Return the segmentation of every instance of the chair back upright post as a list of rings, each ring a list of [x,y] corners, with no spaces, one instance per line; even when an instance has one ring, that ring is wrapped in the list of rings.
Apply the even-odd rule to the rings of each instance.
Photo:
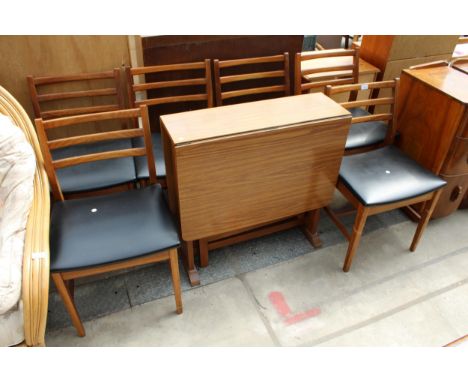
[[[340,103],[340,105],[347,109],[380,105],[390,105],[390,113],[385,113],[373,114],[362,116],[357,116],[352,118],[351,124],[354,124],[373,121],[387,121],[388,125],[387,134],[383,145],[393,144],[397,130],[397,123],[396,116],[398,112],[397,107],[397,103],[399,87],[399,78],[396,79],[392,80],[359,84],[333,86],[327,85],[325,89],[325,94],[328,96],[349,91],[358,93],[360,91],[372,90],[376,89],[380,91],[380,89],[389,88],[393,91],[391,97],[382,97],[359,100],[349,101]]]
[[[321,88],[323,89],[328,85],[336,85],[355,84],[359,82],[359,49],[332,49],[300,53],[296,53],[294,65],[295,65],[294,72],[294,94],[298,95],[313,89]],[[336,64],[335,62],[328,64],[333,58],[337,59],[351,57],[351,63]],[[305,76],[318,75],[325,77],[325,79],[320,79],[316,81],[308,81]],[[357,92],[351,91],[349,99],[351,102],[357,99]],[[313,63],[303,65],[303,63],[314,59]]]
[[[125,102],[121,86],[121,76],[119,67],[115,69],[101,72],[87,73],[53,76],[27,76],[28,85],[35,116],[44,120],[91,113],[112,111],[125,108]],[[56,107],[57,103],[63,104],[71,103],[74,101],[82,104],[86,99],[86,103],[92,105],[90,106]],[[51,91],[48,89],[51,85],[61,89],[69,87],[73,83],[81,90],[55,90]],[[46,106],[52,102],[55,108],[51,109]]]
[[[45,168],[49,178],[53,194],[54,199],[63,201],[64,197],[56,173],[56,169],[72,166],[94,161],[125,157],[146,156],[150,175],[150,184],[156,184],[156,175],[148,113],[148,108],[143,104],[139,108],[95,113],[69,117],[58,118],[50,120],[44,120],[40,118],[35,119],[35,122],[41,149],[44,155]],[[79,135],[71,137],[51,140],[48,139],[47,132],[49,130],[71,125],[110,120],[121,120],[136,119],[141,117],[143,128],[132,128],[120,130],[89,134]],[[134,138],[136,137],[144,137],[145,147],[139,148],[129,148],[76,156],[54,160],[50,150],[77,145],[93,143],[103,141]]]
[[[289,63],[289,54],[286,52],[279,55],[219,61],[218,59],[213,60],[216,106],[221,106],[226,99],[231,99],[244,96],[281,93],[285,96],[290,96]],[[281,68],[259,71],[252,71],[252,67],[270,65],[275,65],[275,63],[281,64]],[[265,86],[258,86],[258,81],[264,81],[281,82]],[[248,86],[249,81],[257,80],[257,84]],[[236,87],[228,90],[224,88],[226,85]],[[226,69],[232,72],[230,74],[222,73]]]

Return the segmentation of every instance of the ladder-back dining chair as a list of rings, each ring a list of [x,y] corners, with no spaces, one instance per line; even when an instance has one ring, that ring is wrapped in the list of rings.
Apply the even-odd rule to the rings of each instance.
[[[172,104],[177,107],[177,111],[184,111],[213,106],[213,96],[210,59],[198,62],[126,68],[127,88],[131,107],[136,107],[140,105],[146,105],[150,107],[166,106]],[[152,136],[154,154],[159,183],[165,188],[165,181],[166,171],[160,131],[153,129]],[[141,182],[145,182],[149,178],[148,168],[146,162],[140,158],[135,158],[136,172],[137,179]],[[141,147],[142,143],[141,139],[132,139],[133,147]]]
[[[389,125],[390,130],[386,146],[367,152],[346,156],[342,160],[337,183],[337,188],[341,193],[357,210],[352,234],[350,233],[332,210],[328,206],[324,209],[349,242],[348,248],[343,268],[345,272],[349,270],[361,238],[366,221],[369,216],[421,202],[424,203],[420,219],[410,247],[411,252],[415,250],[436,205],[442,190],[446,182],[424,168],[392,144],[395,136],[395,123]],[[380,120],[394,121],[398,110],[394,102],[391,114],[373,115],[353,118],[352,123],[359,123],[363,121]],[[336,90],[358,91],[363,88],[363,84],[355,85],[342,85],[330,90],[332,92]],[[394,88],[394,92],[398,95],[399,79],[392,81],[386,81],[385,86]]]
[[[358,93],[361,91],[388,89],[392,92],[391,97],[383,97],[343,102],[339,104],[352,113],[352,121],[345,147],[345,151],[344,155],[350,155],[375,149],[393,142],[396,129],[396,121],[393,117],[398,88],[395,84],[395,80],[361,84],[358,86],[353,85],[343,86],[334,86],[326,85],[325,94],[330,97],[336,94],[345,93],[351,91]],[[367,111],[367,107],[375,105],[390,105],[390,113],[371,114]]]
[[[50,240],[50,266],[52,278],[69,314],[79,336],[85,336],[85,331],[74,302],[74,279],[161,261],[169,261],[176,304],[176,313],[182,313],[182,303],[177,249],[180,244],[177,227],[166,205],[161,186],[157,185],[147,107],[142,105],[140,108],[82,115],[49,120],[35,119],[36,126],[54,199],[51,215]],[[141,188],[65,201],[56,169],[97,161],[128,156],[146,156],[149,170],[149,185]],[[143,127],[107,132],[88,134],[49,141],[45,130],[63,126],[109,120],[126,120],[141,118]],[[113,140],[131,139],[137,137],[144,138],[144,148],[129,148],[76,156],[63,159],[53,159],[50,149]]]
[[[221,61],[217,59],[213,60],[214,68],[215,97],[217,106],[225,105],[227,99],[229,104],[243,102],[248,98],[248,101],[268,98],[286,96],[290,96],[289,63],[289,55],[287,52],[279,55],[238,59]]]
[[[359,82],[359,49],[330,49],[317,51],[296,53],[294,66],[294,94],[298,95],[306,92],[315,91],[323,91],[327,85],[335,85],[354,84]],[[351,92],[349,98],[351,102],[356,99],[356,92]]]
[[[27,76],[31,100],[36,118],[47,120],[93,113],[113,111],[125,108],[121,79],[120,68],[108,71],[91,73],[69,74],[54,76]],[[104,193],[110,190],[131,188],[136,181],[135,167],[132,158],[126,157],[85,164],[71,168],[60,169],[57,174],[61,184],[61,189],[67,198]],[[116,141],[105,141],[81,145],[67,146],[53,151],[51,156],[55,159],[59,159],[111,150],[118,150],[131,148],[131,139]],[[72,126],[54,130],[54,135],[64,137],[76,135],[77,132],[116,129],[115,121],[107,122],[98,121],[92,126]],[[126,128],[126,121],[119,121],[118,128]]]

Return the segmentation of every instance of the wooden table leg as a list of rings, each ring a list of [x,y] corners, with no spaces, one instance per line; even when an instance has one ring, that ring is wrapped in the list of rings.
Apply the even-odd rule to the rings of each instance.
[[[188,275],[191,286],[195,286],[200,285],[200,279],[198,271],[195,265],[194,254],[194,246],[193,241],[182,242],[182,255],[184,267]]]
[[[199,242],[200,265],[200,267],[207,267],[208,265],[209,260],[208,253],[208,240],[206,239],[200,239]]]
[[[318,230],[318,226],[320,215],[320,209],[315,209],[317,210],[310,211],[305,214],[304,224],[303,231],[305,235],[314,248],[318,248],[322,247],[322,243],[319,237]]]

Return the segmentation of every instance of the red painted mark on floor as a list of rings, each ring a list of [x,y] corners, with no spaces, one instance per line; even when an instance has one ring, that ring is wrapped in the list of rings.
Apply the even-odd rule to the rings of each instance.
[[[282,318],[286,325],[290,325],[295,324],[309,318],[314,317],[320,314],[320,309],[316,307],[303,312],[298,313],[293,315],[290,308],[285,299],[282,293],[277,291],[273,291],[268,296],[270,301],[277,311]]]

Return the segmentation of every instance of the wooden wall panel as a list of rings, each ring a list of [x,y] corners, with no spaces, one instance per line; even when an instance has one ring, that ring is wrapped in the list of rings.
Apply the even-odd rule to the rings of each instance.
[[[26,110],[29,116],[33,119],[34,115],[29,95],[26,78],[27,75],[56,75],[109,70],[124,65],[130,65],[130,57],[128,45],[128,36],[0,36],[0,85],[7,89],[21,104]]]

